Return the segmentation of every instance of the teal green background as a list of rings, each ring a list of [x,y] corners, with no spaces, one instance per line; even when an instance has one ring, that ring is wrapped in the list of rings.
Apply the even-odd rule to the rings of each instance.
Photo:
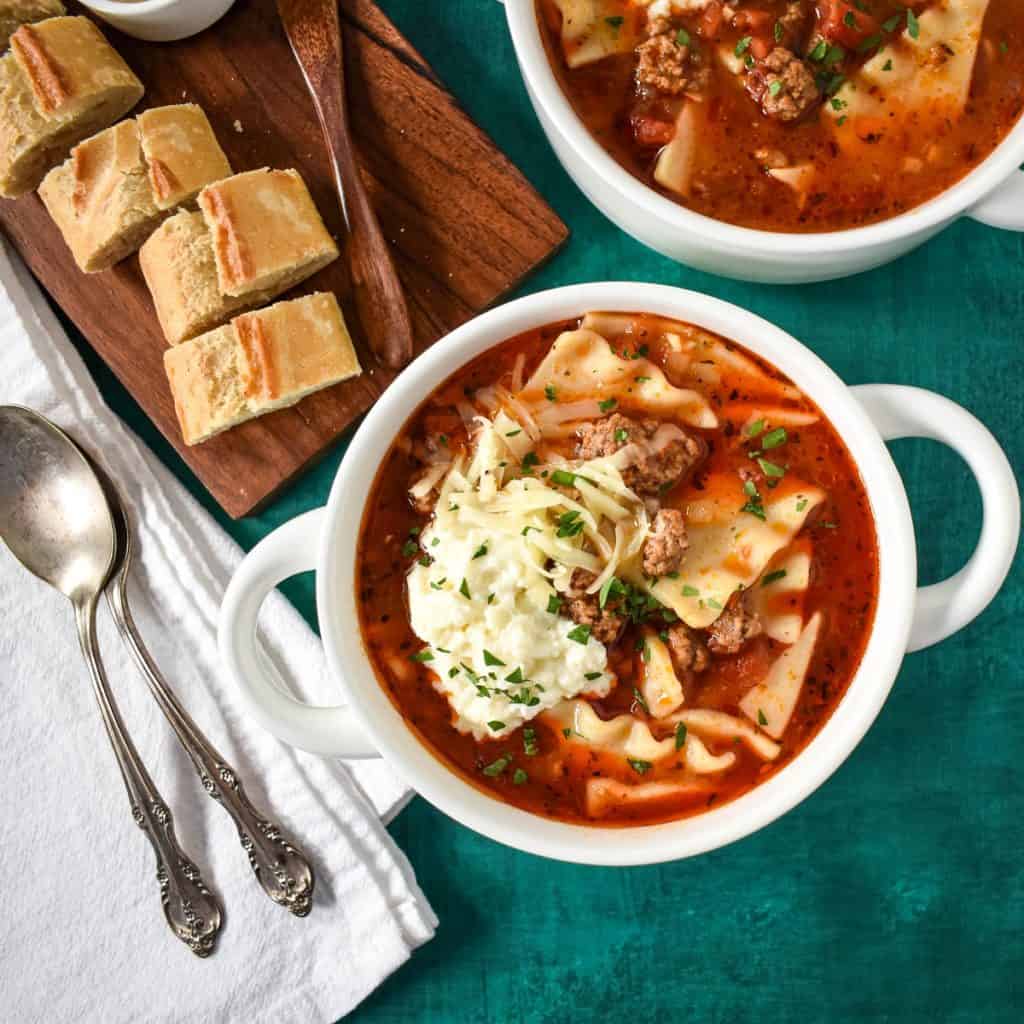
[[[787,817],[742,842],[694,860],[641,869],[598,869],[558,864],[509,850],[461,828],[418,799],[390,826],[442,922],[436,937],[349,1018],[362,1024],[648,1020],[658,1016],[707,1024],[748,1021],[1019,1022],[1024,1001],[1024,805],[1019,768],[1024,754],[1024,709],[1020,700],[1024,569],[1019,558],[1002,593],[980,618],[950,641],[908,658],[876,725],[834,777]],[[628,279],[683,285],[740,304],[778,324],[817,351],[848,384],[879,381],[923,386],[955,398],[986,422],[1006,447],[1020,480],[1024,429],[1024,238],[963,221],[909,257],[878,271],[840,282],[788,289],[729,282],[675,265],[626,237],[594,210],[561,170],[539,129],[520,80],[500,6],[492,0],[382,0],[382,5],[474,117],[551,203],[573,231],[568,246],[524,287],[524,292],[587,280]],[[964,463],[935,443],[899,442],[892,450],[912,496],[922,582],[935,581],[959,569],[977,539],[982,506]],[[218,509],[116,381],[83,345],[85,356],[109,401],[246,548],[293,515],[323,503],[345,443],[262,515],[232,524]],[[315,622],[311,578],[286,588],[303,613]]]

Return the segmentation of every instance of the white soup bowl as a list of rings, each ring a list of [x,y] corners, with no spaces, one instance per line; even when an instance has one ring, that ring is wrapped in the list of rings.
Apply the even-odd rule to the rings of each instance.
[[[249,552],[228,588],[222,608],[219,639],[222,657],[252,716],[285,743],[325,756],[383,756],[414,789],[451,817],[487,836],[528,852],[584,863],[627,865],[688,857],[734,841],[768,824],[810,794],[848,757],[880,711],[906,653],[939,642],[972,621],[994,597],[1011,565],[1019,533],[1019,495],[1009,463],[995,439],[970,413],[943,397],[916,388],[882,385],[846,386],[814,353],[775,326],[735,306],[698,293],[662,286],[620,282],[577,285],[532,295],[484,313],[442,339],[405,369],[367,414],[340,465],[326,506],[283,525]],[[356,561],[361,519],[377,470],[408,416],[452,373],[491,347],[528,330],[597,309],[649,313],[687,321],[737,341],[778,368],[815,402],[843,438],[859,470],[875,522],[879,547],[879,603],[864,656],[842,701],[809,746],[764,783],[731,802],[693,817],[653,826],[605,828],[549,820],[505,804],[462,779],[420,741],[379,684],[363,645],[357,612]],[[917,588],[915,538],[906,492],[883,441],[908,436],[935,438],[962,454],[980,485],[984,516],[978,546],[966,565],[951,578],[928,587]],[[286,694],[260,654],[256,634],[258,612],[268,593],[288,576],[315,569],[317,610],[330,673],[346,706],[311,707]]]

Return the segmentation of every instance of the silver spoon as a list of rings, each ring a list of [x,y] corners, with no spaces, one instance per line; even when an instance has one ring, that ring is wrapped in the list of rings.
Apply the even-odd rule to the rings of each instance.
[[[113,617],[155,699],[196,769],[204,790],[228,812],[237,827],[242,846],[260,885],[271,899],[301,918],[311,910],[314,878],[308,859],[280,826],[257,811],[248,798],[237,772],[213,746],[191,718],[175,696],[146,648],[132,616],[128,602],[127,584],[132,555],[132,537],[125,511],[115,487],[102,471],[94,466],[107,498],[117,534],[117,544],[112,581],[105,594]]]
[[[133,818],[154,848],[164,913],[171,930],[200,958],[211,954],[223,920],[219,902],[204,882],[196,865],[186,856],[177,842],[172,815],[149,775],[129,737],[110,690],[100,657],[95,630],[96,606],[114,566],[116,536],[106,499],[93,470],[70,438],[42,416],[20,407],[0,406],[0,536],[23,566],[66,596],[73,604],[81,649],[90,670],[95,696],[130,799]]]

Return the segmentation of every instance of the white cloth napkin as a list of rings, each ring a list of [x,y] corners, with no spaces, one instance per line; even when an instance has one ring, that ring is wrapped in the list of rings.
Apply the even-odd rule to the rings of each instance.
[[[136,529],[138,557],[130,596],[139,628],[166,677],[204,731],[241,774],[254,801],[288,828],[314,861],[317,880],[313,911],[301,921],[270,902],[253,878],[230,817],[202,790],[101,605],[99,631],[104,661],[130,733],[175,816],[179,839],[225,903],[225,923],[216,954],[202,962],[171,934],[161,912],[153,853],[134,823],[78,651],[69,602],[27,572],[0,544],[0,759],[5,773],[0,795],[0,993],[6,1020],[173,1021],[332,1021],[346,1014],[432,935],[437,922],[404,857],[381,824],[401,808],[409,793],[382,762],[330,762],[285,747],[245,718],[217,660],[215,627],[221,596],[242,552],[110,410],[26,269],[0,240],[0,402],[26,405],[53,419],[90,450],[117,483]],[[305,697],[335,704],[318,641],[291,605],[277,593],[265,604],[263,640],[268,656]]]

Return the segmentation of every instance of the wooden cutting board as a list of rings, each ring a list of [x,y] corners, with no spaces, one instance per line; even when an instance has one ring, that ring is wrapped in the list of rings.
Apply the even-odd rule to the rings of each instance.
[[[371,0],[341,0],[352,117],[366,180],[405,287],[419,351],[502,296],[563,243],[568,230],[524,178],[467,117],[430,68]],[[12,202],[0,200],[0,225],[34,273],[229,515],[238,518],[255,510],[320,454],[380,395],[393,378],[356,339],[365,374],[191,448],[183,445],[162,365],[165,344],[135,257],[100,275],[81,274],[38,198],[34,194]],[[222,21],[196,38],[173,44],[142,43],[100,26],[146,85],[146,97],[137,109],[192,100],[203,106],[235,170],[294,167],[302,173],[331,233],[340,238],[343,222],[314,108],[279,25],[273,0],[240,0]],[[296,291],[335,290],[355,336],[357,323],[344,265],[339,259]]]

